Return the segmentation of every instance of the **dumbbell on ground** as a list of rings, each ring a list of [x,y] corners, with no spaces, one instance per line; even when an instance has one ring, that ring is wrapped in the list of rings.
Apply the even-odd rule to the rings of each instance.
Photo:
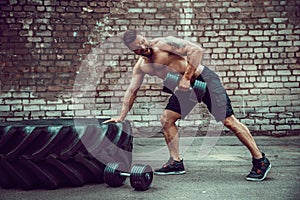
[[[200,102],[202,99],[205,93],[206,89],[206,83],[198,80],[195,80],[195,81],[192,87],[191,86],[188,92],[190,93],[190,100],[196,102]],[[180,74],[171,73],[169,72],[164,80],[164,84],[163,91],[169,93],[173,94],[175,90],[179,83],[181,76]]]
[[[148,190],[151,186],[151,185],[153,178],[153,171],[150,165],[133,165],[130,173],[128,173],[120,171],[121,168],[120,163],[108,163],[105,169],[104,170],[104,182],[108,185],[114,187],[119,187],[123,185],[127,177],[130,177],[130,182],[131,186],[137,190],[144,191],[144,190]]]

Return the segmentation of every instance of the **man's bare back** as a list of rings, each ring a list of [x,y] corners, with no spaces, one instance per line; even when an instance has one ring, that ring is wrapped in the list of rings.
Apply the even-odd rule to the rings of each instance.
[[[187,56],[183,55],[176,54],[176,52],[172,52],[168,49],[164,49],[164,45],[166,42],[166,40],[170,40],[174,37],[169,37],[165,38],[158,38],[149,42],[150,47],[152,52],[151,56],[141,56],[137,64],[135,67],[142,72],[151,76],[156,76],[164,80],[168,72],[173,72],[177,73],[184,74],[188,65]],[[201,73],[204,67],[201,65],[199,65],[191,78],[193,79],[197,78]]]

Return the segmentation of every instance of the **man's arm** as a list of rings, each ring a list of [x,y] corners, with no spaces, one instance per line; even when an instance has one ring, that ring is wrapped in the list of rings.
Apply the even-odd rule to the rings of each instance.
[[[190,86],[190,81],[194,73],[199,65],[201,64],[203,51],[201,47],[189,41],[170,36],[160,40],[159,44],[158,42],[158,47],[164,50],[180,56],[186,56],[188,64],[184,74],[179,84],[179,88],[183,90],[188,90]]]
[[[130,84],[124,95],[123,103],[121,111],[119,118],[122,122],[125,119],[128,113],[131,109],[133,105],[137,95],[137,93],[143,81],[143,79],[145,74],[140,70],[139,66],[135,67],[134,66],[133,75]],[[136,64],[139,65],[140,63],[140,59],[139,62]]]
[[[201,63],[203,50],[200,46],[189,41],[178,38],[172,37],[173,36],[169,36],[165,38],[161,38],[157,44],[160,49],[176,54],[182,56],[187,56],[187,60],[191,67],[197,68]]]
[[[126,117],[128,113],[131,109],[136,98],[137,94],[138,91],[143,81],[145,73],[140,70],[140,69],[141,64],[143,63],[143,59],[141,57],[136,64],[133,69],[133,75],[130,83],[124,95],[122,107],[121,112],[118,118],[113,118],[104,122],[105,123],[114,121],[115,122],[123,121]]]

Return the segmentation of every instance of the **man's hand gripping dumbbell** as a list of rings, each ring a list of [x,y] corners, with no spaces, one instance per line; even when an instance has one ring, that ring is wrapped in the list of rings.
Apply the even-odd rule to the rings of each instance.
[[[192,86],[187,93],[190,95],[190,100],[194,101],[195,102],[201,102],[206,90],[206,83],[198,80],[195,80]],[[164,84],[163,91],[167,93],[173,94],[178,86],[179,82],[181,78],[181,75],[179,74],[169,72],[164,80]]]

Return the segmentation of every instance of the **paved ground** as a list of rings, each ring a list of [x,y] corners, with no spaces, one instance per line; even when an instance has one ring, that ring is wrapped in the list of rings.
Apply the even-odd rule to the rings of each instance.
[[[181,150],[187,172],[185,175],[175,176],[155,176],[153,182],[153,186],[150,190],[143,192],[136,191],[131,188],[128,179],[125,185],[119,188],[110,188],[104,184],[92,185],[88,185],[78,188],[65,188],[54,190],[35,190],[31,191],[15,190],[8,190],[0,189],[0,200],[62,200],[69,199],[73,200],[124,199],[210,199],[233,199],[244,200],[258,199],[262,200],[266,199],[279,200],[291,199],[295,200],[300,199],[300,137],[287,137],[283,138],[261,137],[256,137],[256,140],[260,147],[267,155],[273,166],[266,180],[262,182],[249,182],[244,179],[251,168],[251,159],[247,150],[235,137],[227,136],[217,138],[198,137],[194,138],[181,138]],[[169,157],[164,153],[166,150],[163,138],[136,138],[134,141],[134,162],[145,163],[151,164],[154,168],[159,166]]]

